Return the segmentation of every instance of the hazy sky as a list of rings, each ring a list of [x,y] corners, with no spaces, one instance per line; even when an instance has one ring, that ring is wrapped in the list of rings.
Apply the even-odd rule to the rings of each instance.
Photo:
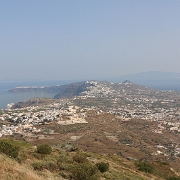
[[[0,0],[0,80],[5,79],[33,79],[52,80],[83,79],[96,79],[104,77],[115,77],[127,74],[148,71],[157,71],[180,72],[180,0]]]

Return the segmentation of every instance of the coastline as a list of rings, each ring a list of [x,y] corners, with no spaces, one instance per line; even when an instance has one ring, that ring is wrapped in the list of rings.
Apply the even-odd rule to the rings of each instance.
[[[15,88],[18,87],[28,86],[29,87],[42,87],[55,86],[55,84],[65,84],[70,82],[68,81],[42,81],[36,82],[36,81],[34,82],[9,82],[11,83],[5,82],[0,82],[0,109],[6,109],[8,104],[21,102],[26,101],[32,98],[37,97],[52,98],[59,92],[45,91],[38,91],[20,92],[10,92],[10,90]]]

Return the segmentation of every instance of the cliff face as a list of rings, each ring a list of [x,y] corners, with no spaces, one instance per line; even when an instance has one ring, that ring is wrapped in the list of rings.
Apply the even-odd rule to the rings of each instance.
[[[71,98],[71,97],[80,95],[80,93],[85,91],[88,89],[86,88],[92,86],[91,84],[83,82],[79,82],[81,83],[75,83],[71,84],[68,86],[63,90],[61,92],[54,96],[54,98]]]

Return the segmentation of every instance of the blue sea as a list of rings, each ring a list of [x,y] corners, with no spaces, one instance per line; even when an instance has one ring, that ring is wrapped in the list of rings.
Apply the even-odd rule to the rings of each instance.
[[[30,98],[37,97],[41,97],[52,98],[59,92],[9,92],[7,91],[18,86],[45,86],[56,85],[65,84],[69,82],[60,83],[56,82],[22,82],[24,83],[20,82],[21,83],[15,82],[17,83],[0,83],[0,109],[6,109],[7,105],[7,104],[11,103],[15,103],[29,100]]]

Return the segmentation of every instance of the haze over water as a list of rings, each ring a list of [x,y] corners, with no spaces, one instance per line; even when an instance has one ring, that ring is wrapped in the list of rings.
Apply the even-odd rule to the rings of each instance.
[[[7,105],[7,104],[11,103],[15,103],[23,101],[26,101],[30,99],[31,98],[36,97],[40,97],[53,98],[56,93],[57,92],[8,92],[8,90],[12,89],[10,88],[15,88],[17,84],[15,83],[7,83],[9,84],[4,83],[0,83],[0,109],[5,109]],[[31,85],[30,83],[29,86]]]

